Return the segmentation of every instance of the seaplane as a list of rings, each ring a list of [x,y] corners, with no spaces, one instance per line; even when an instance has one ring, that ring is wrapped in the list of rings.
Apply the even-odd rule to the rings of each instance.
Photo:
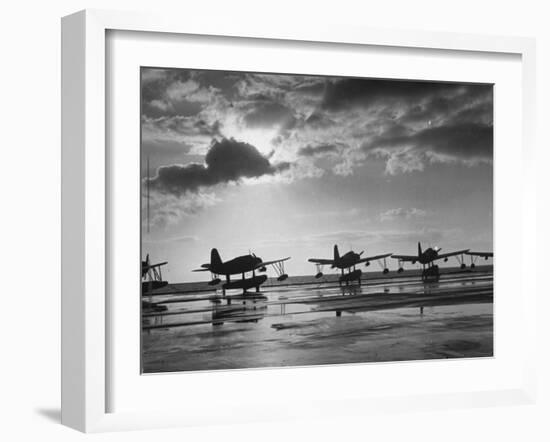
[[[318,279],[323,276],[323,266],[329,265],[333,268],[337,268],[341,270],[341,275],[339,279],[339,284],[346,283],[346,285],[353,281],[357,281],[360,286],[361,284],[361,270],[356,268],[357,265],[365,263],[365,266],[369,266],[371,261],[383,262],[383,273],[387,274],[389,271],[386,265],[386,258],[391,256],[391,253],[384,254],[367,257],[362,257],[364,251],[357,253],[351,250],[340,257],[338,246],[334,244],[333,259],[311,258],[307,261],[316,265],[317,271],[315,278]]]
[[[165,286],[169,283],[163,280],[162,275],[161,267],[167,264],[167,261],[153,264],[150,263],[149,255],[148,253],[144,262],[142,259],[141,266],[142,290],[142,295],[150,294],[151,291]]]
[[[267,274],[256,275],[256,272],[263,273],[267,271],[267,266],[271,266],[277,274],[277,281],[285,281],[289,275],[285,273],[284,264],[290,257],[269,261],[264,261],[253,253],[237,257],[228,261],[223,262],[217,249],[213,248],[211,251],[210,263],[202,264],[201,268],[193,270],[195,272],[203,272],[207,271],[212,274],[212,278],[208,285],[215,286],[221,283],[220,276],[225,276],[226,282],[222,284],[223,295],[225,296],[226,290],[235,289],[243,289],[243,295],[247,294],[249,289],[254,288],[258,293],[260,287],[267,279]],[[231,281],[231,275],[241,275],[241,279]],[[246,273],[252,272],[252,278],[246,278]]]
[[[403,272],[403,268],[404,262],[410,262],[413,264],[419,263],[423,265],[422,280],[425,281],[432,279],[437,280],[439,279],[439,266],[435,264],[435,261],[442,259],[447,262],[450,257],[460,257],[460,262],[462,262],[461,268],[465,268],[463,261],[463,256],[469,252],[469,249],[466,249],[442,254],[438,253],[442,250],[440,247],[430,247],[423,251],[420,242],[418,242],[418,255],[392,255],[392,258],[398,260],[399,266],[397,272],[399,273]]]
[[[141,260],[141,271],[142,285],[141,292],[142,296],[149,296],[149,301],[142,300],[142,311],[163,311],[167,309],[167,307],[153,304],[151,298],[153,290],[165,287],[168,283],[168,281],[163,280],[162,275],[161,267],[167,264],[167,262],[161,262],[153,264],[150,263],[149,254],[147,254],[145,261]]]

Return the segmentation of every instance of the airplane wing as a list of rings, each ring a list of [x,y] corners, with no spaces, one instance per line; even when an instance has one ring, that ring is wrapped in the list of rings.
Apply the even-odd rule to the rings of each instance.
[[[200,269],[195,269],[191,271],[196,272],[210,271],[210,264],[203,264]]]
[[[368,257],[362,258],[357,262],[360,263],[366,262],[368,261],[372,261],[385,258],[392,256],[391,252],[386,254],[379,255]]]
[[[493,252],[466,252],[465,254],[474,256],[485,257],[493,257]]]
[[[148,256],[146,261],[142,261],[142,268],[141,273],[143,278],[151,269],[157,268],[155,267],[160,267],[167,264],[167,262],[163,262],[155,264],[149,264],[148,261]]]
[[[397,255],[393,254],[392,256],[391,254],[391,258],[400,260],[401,261],[418,261],[418,256],[408,255]]]
[[[464,254],[468,252],[470,250],[468,249],[464,249],[466,250],[462,250],[448,253],[443,254],[439,254],[436,260],[445,258],[458,255]]]
[[[264,267],[268,265],[284,262],[290,259],[290,257],[287,257],[282,259],[269,261],[259,263],[255,268],[256,269]]]
[[[160,262],[162,263],[150,264],[149,264],[145,266],[149,269],[162,266],[167,264],[169,262]]]
[[[334,260],[330,259],[322,259],[310,258],[312,259],[308,259],[308,262],[325,265],[332,265],[334,262]]]

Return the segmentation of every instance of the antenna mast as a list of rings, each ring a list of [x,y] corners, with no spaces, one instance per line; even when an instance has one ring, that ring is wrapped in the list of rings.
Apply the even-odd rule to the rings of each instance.
[[[147,184],[146,193],[147,205],[146,209],[147,215],[147,233],[150,233],[150,175],[149,160],[149,156],[147,156]]]

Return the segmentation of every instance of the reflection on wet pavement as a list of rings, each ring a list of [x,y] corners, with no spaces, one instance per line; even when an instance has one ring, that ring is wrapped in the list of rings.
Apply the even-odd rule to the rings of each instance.
[[[165,311],[143,311],[142,318],[143,371],[147,373],[177,371],[313,365],[343,363],[493,356],[493,276],[492,271],[443,275],[439,282],[424,284],[413,278],[393,278],[375,279],[361,286],[340,287],[332,282],[266,287],[258,294],[221,296],[221,291],[176,293],[155,297],[155,304],[168,307]]]

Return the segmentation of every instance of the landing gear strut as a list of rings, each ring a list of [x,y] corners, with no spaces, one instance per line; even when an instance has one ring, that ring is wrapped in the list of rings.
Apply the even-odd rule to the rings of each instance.
[[[438,265],[432,264],[427,267],[423,266],[422,279],[423,282],[433,281],[435,282],[439,281],[440,276],[439,269]]]

